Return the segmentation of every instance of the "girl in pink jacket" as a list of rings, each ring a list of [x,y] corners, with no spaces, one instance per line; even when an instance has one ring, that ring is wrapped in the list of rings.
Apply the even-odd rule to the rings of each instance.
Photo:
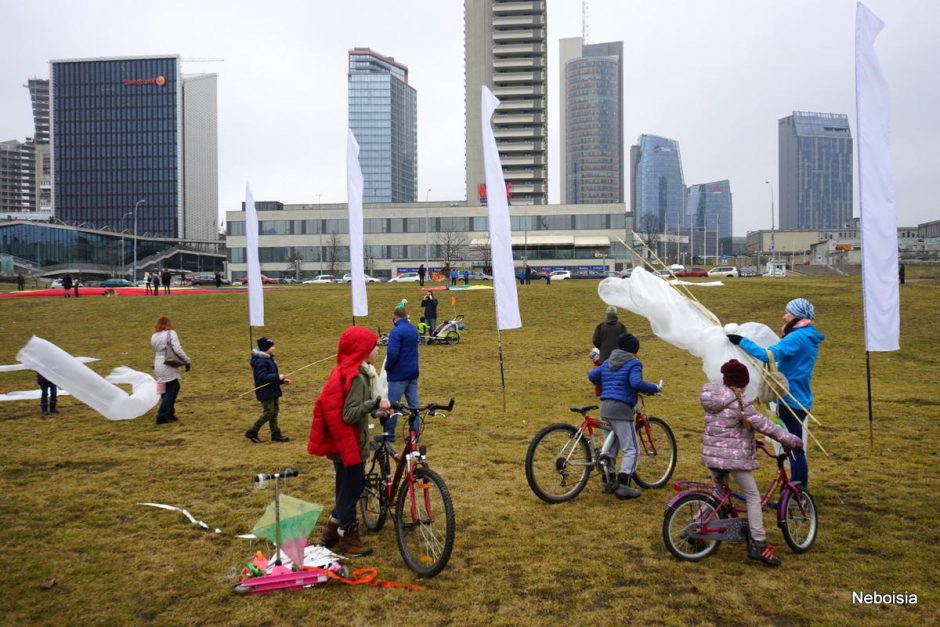
[[[748,557],[774,567],[781,563],[774,553],[774,547],[766,542],[761,505],[761,495],[751,472],[759,467],[756,455],[755,430],[768,436],[791,448],[803,448],[802,440],[773,423],[755,409],[752,402],[743,398],[744,389],[749,383],[748,369],[739,361],[733,359],[722,365],[723,384],[705,384],[702,389],[700,399],[705,412],[705,429],[702,452],[702,464],[710,469],[715,482],[726,482],[729,472],[746,496],[750,541],[748,545]]]

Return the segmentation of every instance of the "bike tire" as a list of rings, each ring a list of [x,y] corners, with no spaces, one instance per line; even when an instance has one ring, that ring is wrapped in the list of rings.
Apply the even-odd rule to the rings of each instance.
[[[808,491],[802,490],[798,493],[788,490],[786,495],[778,506],[783,514],[782,521],[780,527],[785,540],[789,547],[796,553],[804,553],[809,551],[815,541],[818,530],[818,515],[814,499]]]
[[[419,576],[425,578],[435,577],[446,566],[454,545],[456,524],[451,496],[442,478],[434,471],[424,467],[414,469],[414,483],[405,481],[400,489],[395,514],[396,535],[400,552],[407,566]],[[414,500],[415,509],[412,513],[412,496]]]
[[[450,345],[454,345],[459,343],[460,339],[460,334],[456,331],[448,331],[445,337],[445,342]]]
[[[593,464],[590,448],[585,437],[577,438],[578,428],[567,423],[557,423],[545,427],[537,433],[529,445],[525,459],[525,470],[527,482],[534,493],[545,502],[554,504],[566,502],[576,497],[584,488],[587,483]]]
[[[385,479],[390,473],[390,465],[386,455],[376,455],[373,459],[372,465],[365,476],[363,490],[359,500],[359,509],[364,526],[371,532],[376,532],[382,529],[386,521],[388,513],[387,495],[385,489]]]
[[[638,462],[637,469],[634,474],[634,479],[639,486],[646,489],[660,488],[666,485],[672,476],[677,462],[677,446],[675,437],[671,429],[665,421],[657,417],[647,416],[650,430],[647,435],[642,421],[636,421],[638,452]]]
[[[670,553],[679,560],[696,562],[704,559],[715,552],[721,544],[721,540],[709,539],[690,539],[682,536],[684,532],[704,518],[710,519],[719,516],[715,499],[704,494],[693,493],[680,498],[676,503],[666,509],[662,529],[663,540]]]

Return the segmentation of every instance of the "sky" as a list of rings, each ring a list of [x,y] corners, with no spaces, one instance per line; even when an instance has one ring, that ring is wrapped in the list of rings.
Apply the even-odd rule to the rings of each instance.
[[[228,210],[239,210],[247,180],[257,199],[290,203],[345,202],[345,157],[347,114],[347,51],[354,47],[369,47],[406,65],[418,98],[418,200],[463,200],[465,195],[464,166],[463,0],[187,0],[165,0],[156,4],[139,0],[0,0],[0,140],[21,139],[34,134],[26,79],[49,77],[49,59],[181,54],[184,73],[218,72],[220,221]],[[680,143],[686,185],[729,178],[734,198],[734,234],[771,227],[771,182],[777,191],[778,157],[777,120],[799,110],[847,114],[856,138],[854,90],[855,0],[589,0],[587,42],[624,41],[624,117],[626,150],[643,133],[667,136]],[[899,225],[911,226],[940,218],[940,204],[930,189],[940,169],[940,83],[935,66],[940,56],[940,0],[870,0],[865,4],[887,24],[875,44],[891,90],[893,159]],[[548,0],[549,202],[558,203],[558,40],[582,34],[582,1]],[[854,214],[859,214],[856,165]]]

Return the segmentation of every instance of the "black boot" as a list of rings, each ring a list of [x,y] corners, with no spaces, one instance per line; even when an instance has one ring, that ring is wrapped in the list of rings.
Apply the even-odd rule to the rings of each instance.
[[[41,402],[40,407],[40,411],[42,416],[48,415],[49,411],[48,410],[48,405]]]
[[[59,413],[57,410],[57,403],[54,401],[50,403],[49,411],[53,414]]]
[[[254,443],[262,443],[258,436],[258,432],[252,429],[248,429],[244,434],[247,439]]]
[[[640,496],[641,492],[631,486],[633,474],[619,473],[618,478],[619,487],[615,491],[615,496],[622,500],[636,498]]]

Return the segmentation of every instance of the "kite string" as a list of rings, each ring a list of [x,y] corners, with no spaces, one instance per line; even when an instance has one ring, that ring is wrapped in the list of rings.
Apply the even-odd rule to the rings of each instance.
[[[307,368],[321,363],[328,360],[335,358],[336,354],[334,354],[315,361],[286,374],[282,376],[288,377]],[[246,395],[254,392],[271,384],[269,383],[265,383],[251,390],[239,394],[236,398],[240,398]]]

